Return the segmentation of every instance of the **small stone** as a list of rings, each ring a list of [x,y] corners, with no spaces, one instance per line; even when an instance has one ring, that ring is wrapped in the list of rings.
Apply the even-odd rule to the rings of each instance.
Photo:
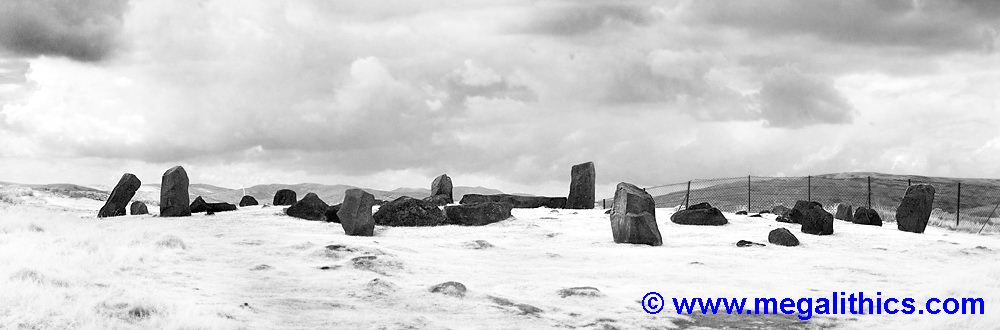
[[[428,290],[433,293],[438,293],[446,295],[460,298],[465,296],[467,289],[465,285],[461,283],[453,281],[448,281],[433,286]]]

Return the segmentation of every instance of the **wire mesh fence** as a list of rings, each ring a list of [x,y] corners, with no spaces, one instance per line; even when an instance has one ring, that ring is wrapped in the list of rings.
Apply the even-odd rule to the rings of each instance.
[[[982,182],[985,180],[951,181],[930,179],[920,180],[879,177],[833,177],[829,176],[775,177],[748,176],[697,180],[644,188],[654,197],[657,207],[674,207],[680,209],[702,202],[707,202],[725,212],[747,211],[753,213],[771,209],[779,205],[791,208],[799,200],[809,200],[818,202],[835,215],[838,205],[848,205],[855,209],[859,207],[868,207],[876,211],[886,223],[894,223],[896,210],[910,185],[919,184],[931,184],[936,191],[929,225],[967,232],[1000,233],[1000,216],[997,212],[1000,205],[1000,182]]]

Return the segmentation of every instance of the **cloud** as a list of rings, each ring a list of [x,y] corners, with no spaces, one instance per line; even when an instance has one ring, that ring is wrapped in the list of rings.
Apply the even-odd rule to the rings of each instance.
[[[791,67],[785,67],[774,71],[765,78],[760,94],[760,112],[770,127],[797,128],[820,124],[845,124],[851,122],[854,110],[850,103],[830,82],[818,77],[806,75]]]
[[[8,0],[0,4],[0,42],[0,46],[14,53],[31,56],[42,55],[64,56],[86,62],[99,61],[110,55],[117,45],[117,37],[122,25],[122,17],[128,5],[127,0],[107,0],[85,1],[63,0]]]
[[[562,3],[556,5],[546,6],[541,10],[535,12],[533,16],[526,25],[515,30],[522,33],[530,33],[561,36],[571,36],[589,33],[607,27],[646,26],[656,19],[649,7],[641,5],[613,3],[609,4],[568,4]]]

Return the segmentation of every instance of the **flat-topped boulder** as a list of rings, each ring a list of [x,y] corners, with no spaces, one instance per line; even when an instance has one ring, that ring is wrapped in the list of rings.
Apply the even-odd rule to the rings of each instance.
[[[791,214],[795,222],[801,224],[801,232],[816,235],[833,235],[833,214],[826,211],[820,203],[813,201],[808,202],[797,203]]]
[[[336,214],[346,235],[351,236],[373,236],[373,232],[375,224],[372,213],[372,208],[375,200],[373,195],[361,189],[354,188],[345,191],[345,197]]]
[[[852,221],[854,212],[853,211],[853,207],[849,205],[843,204],[838,204],[836,213],[834,218],[837,219],[847,221]]]
[[[133,215],[144,215],[149,214],[146,204],[140,201],[134,201],[131,203],[130,210],[130,214]]]
[[[882,220],[879,214],[874,210],[864,207],[859,207],[855,212],[853,216],[852,222],[855,224],[863,225],[882,226]]]
[[[160,203],[160,217],[178,217],[191,216],[189,190],[189,180],[186,172],[182,166],[176,166],[169,169],[163,174],[161,182]]]
[[[596,178],[594,162],[587,162],[572,166],[571,171],[571,182],[565,208],[569,209],[593,209],[595,204],[595,192]]]
[[[723,213],[717,208],[713,207],[707,202],[693,205],[684,210],[675,212],[670,218],[672,222],[683,225],[707,225],[718,226],[727,224],[728,222]]]
[[[412,198],[407,196],[403,196],[381,206],[373,216],[374,220],[377,225],[410,227],[423,226],[435,226],[444,224],[446,220],[443,212],[438,206],[421,200]]]
[[[272,205],[276,206],[291,205],[295,204],[298,200],[295,191],[288,189],[279,189],[275,194],[273,200]]]
[[[935,195],[935,189],[933,186],[924,184],[911,185],[907,190],[904,197],[896,210],[896,219],[898,230],[915,233],[924,233],[931,214]]]
[[[126,215],[126,207],[133,197],[141,185],[141,181],[133,174],[129,173],[125,173],[120,179],[114,188],[103,206],[98,213],[98,218],[121,216]]]
[[[662,238],[656,222],[655,213],[655,202],[649,194],[637,186],[628,183],[622,182],[617,185],[610,220],[614,241],[618,243],[641,244],[656,246],[662,245]]]
[[[504,220],[512,217],[511,212],[512,207],[509,203],[493,202],[488,202],[484,203],[452,205],[444,207],[444,213],[447,220],[446,223],[451,224],[470,226],[479,226],[486,225]]]
[[[246,195],[241,198],[239,205],[241,207],[254,206],[259,205],[258,201],[252,196]]]
[[[326,221],[325,213],[329,207],[329,205],[323,201],[314,193],[308,193],[303,198],[288,208],[285,213],[290,216],[303,219],[317,221]]]
[[[536,208],[540,207],[555,208],[564,208],[567,200],[565,197],[552,197],[530,196],[525,196],[505,194],[486,195],[476,194],[465,194],[459,204],[471,204],[489,202],[495,202],[508,203],[514,208]]]

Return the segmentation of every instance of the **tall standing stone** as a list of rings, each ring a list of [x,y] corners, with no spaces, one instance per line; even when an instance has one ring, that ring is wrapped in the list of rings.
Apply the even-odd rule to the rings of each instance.
[[[189,191],[189,182],[188,175],[182,166],[176,166],[169,169],[163,174],[161,183],[160,212],[160,217],[178,217],[191,215]]]
[[[451,178],[447,174],[442,174],[442,175],[434,179],[431,185],[431,197],[435,197],[439,199],[443,202],[445,201],[447,202],[443,204],[449,204],[454,202],[453,191],[453,186]]]
[[[906,191],[905,196],[896,210],[896,221],[899,230],[908,232],[919,233],[923,233],[929,220],[931,213],[935,194],[935,190],[934,186],[923,184],[909,186]]]
[[[289,189],[279,189],[276,193],[273,199],[272,205],[278,206],[285,205],[294,205],[297,201],[297,197],[295,192]]]
[[[628,183],[622,182],[617,185],[612,211],[610,217],[613,237],[616,243],[645,244],[655,246],[662,246],[662,239],[656,223],[655,212],[655,202],[649,194],[636,186]]]
[[[100,218],[107,217],[122,216],[126,215],[126,207],[141,185],[141,181],[133,174],[129,173],[125,173],[113,189],[104,206],[99,210],[98,217]]]
[[[372,213],[372,207],[375,200],[373,195],[361,189],[354,188],[346,191],[343,202],[336,213],[336,216],[339,220],[343,228],[346,235],[353,236],[373,236],[373,232],[375,224]]]
[[[594,162],[588,162],[572,166],[571,173],[571,184],[566,206],[567,209],[593,209],[595,204],[595,190],[596,178]]]

